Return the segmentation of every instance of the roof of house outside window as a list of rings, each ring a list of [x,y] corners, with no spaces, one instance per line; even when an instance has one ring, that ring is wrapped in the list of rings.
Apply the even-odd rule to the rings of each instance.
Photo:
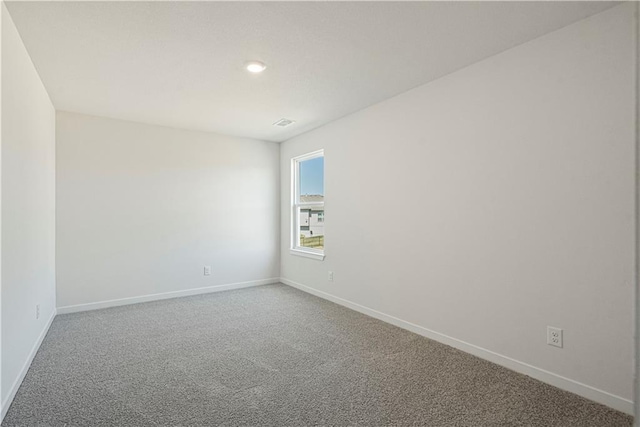
[[[322,195],[301,195],[300,198],[300,202],[306,203],[311,202],[324,202],[324,196]]]

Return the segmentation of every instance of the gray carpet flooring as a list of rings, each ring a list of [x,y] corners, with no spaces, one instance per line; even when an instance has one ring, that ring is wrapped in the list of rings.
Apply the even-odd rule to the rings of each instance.
[[[631,417],[465,353],[280,284],[59,316],[55,319],[2,425],[14,426],[320,426],[631,426]]]

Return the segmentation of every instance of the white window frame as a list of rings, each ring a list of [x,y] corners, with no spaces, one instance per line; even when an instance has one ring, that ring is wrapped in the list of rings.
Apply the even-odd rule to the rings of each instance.
[[[301,256],[318,260],[324,260],[325,257],[324,250],[304,247],[300,246],[300,209],[321,207],[324,212],[324,202],[300,202],[300,170],[299,166],[301,162],[324,156],[324,150],[318,150],[313,152],[292,158],[291,163],[291,229],[291,238],[290,253],[294,255]]]

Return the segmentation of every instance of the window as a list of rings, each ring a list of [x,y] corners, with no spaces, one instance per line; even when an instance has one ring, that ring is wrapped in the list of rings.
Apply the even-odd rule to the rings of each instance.
[[[324,259],[324,157],[323,150],[321,150],[292,159],[292,232],[291,253],[320,260]]]

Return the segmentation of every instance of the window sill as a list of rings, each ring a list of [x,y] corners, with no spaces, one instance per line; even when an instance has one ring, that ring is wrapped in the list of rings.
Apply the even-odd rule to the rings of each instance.
[[[325,257],[326,256],[322,253],[314,252],[291,248],[290,250],[290,254],[298,256],[305,257],[317,260],[323,261]]]

